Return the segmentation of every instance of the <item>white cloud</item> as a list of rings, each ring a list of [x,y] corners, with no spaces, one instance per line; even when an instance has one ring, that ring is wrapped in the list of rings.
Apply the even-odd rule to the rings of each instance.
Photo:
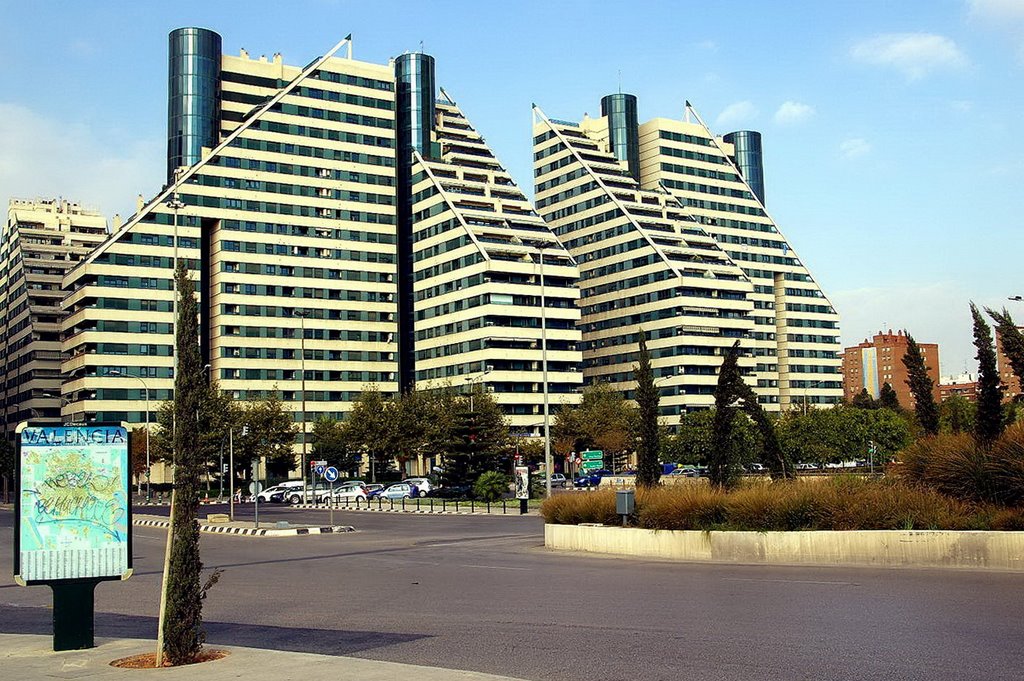
[[[892,68],[902,73],[910,80],[920,79],[934,71],[943,70],[959,70],[965,68],[970,62],[954,41],[944,36],[925,33],[894,33],[892,34],[881,34],[858,43],[852,47],[850,54],[853,59],[867,64]]]
[[[862,138],[850,138],[840,143],[839,150],[842,157],[846,159],[853,159],[863,157],[870,153],[872,146],[868,141]]]
[[[716,41],[710,39],[706,39],[698,42],[694,44],[694,47],[698,49],[703,51],[714,52],[718,52],[718,45]]]
[[[1024,3],[1019,0],[968,0],[969,12],[971,17],[994,22],[1017,22],[1024,23]]]
[[[774,114],[774,120],[776,124],[785,125],[801,123],[813,117],[816,113],[815,109],[811,106],[800,102],[790,101],[785,101]]]
[[[719,114],[715,122],[717,128],[727,128],[750,121],[758,116],[758,110],[752,102],[746,100],[730,104]]]
[[[164,182],[163,143],[156,139],[125,140],[123,135],[111,135],[119,140],[115,146],[105,142],[89,126],[55,119],[21,105],[0,102],[0,211],[6,212],[9,198],[62,197],[100,210],[108,217],[118,211],[124,218],[135,210],[135,198],[140,192],[150,198]]]

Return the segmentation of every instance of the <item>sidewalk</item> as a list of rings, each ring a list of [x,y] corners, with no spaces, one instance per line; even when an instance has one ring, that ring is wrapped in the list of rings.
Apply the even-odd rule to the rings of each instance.
[[[229,650],[230,654],[222,659],[194,665],[158,670],[138,670],[114,668],[108,665],[113,660],[154,650],[155,642],[135,639],[97,639],[97,648],[75,651],[53,652],[51,637],[38,635],[0,634],[0,667],[8,679],[176,679],[189,680],[201,678],[205,681],[225,681],[243,678],[255,681],[298,679],[305,681],[388,681],[406,678],[422,681],[516,681],[510,677],[432,667],[368,660],[359,658],[288,652],[229,646],[207,645],[211,649]]]

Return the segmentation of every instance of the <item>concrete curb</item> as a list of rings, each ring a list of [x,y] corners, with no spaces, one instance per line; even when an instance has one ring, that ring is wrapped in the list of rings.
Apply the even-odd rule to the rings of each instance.
[[[337,534],[355,532],[355,528],[351,526],[299,527],[293,528],[254,528],[212,524],[200,524],[199,528],[201,532],[216,534],[226,534],[244,536],[272,537],[323,534]],[[134,519],[133,524],[138,526],[168,528],[170,524],[169,520]]]
[[[1024,531],[875,530],[766,532],[738,531],[656,530],[586,524],[580,525],[545,524],[545,547],[555,549],[685,561],[746,564],[932,568],[1024,571]]]

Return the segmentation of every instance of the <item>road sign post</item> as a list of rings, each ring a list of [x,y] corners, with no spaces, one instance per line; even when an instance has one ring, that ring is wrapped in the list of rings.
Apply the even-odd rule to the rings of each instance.
[[[338,480],[339,476],[339,472],[335,466],[330,466],[323,469],[323,478],[330,483],[330,493],[328,499],[328,503],[330,511],[330,524],[333,528],[334,523],[333,518],[335,502],[334,493],[334,482]]]

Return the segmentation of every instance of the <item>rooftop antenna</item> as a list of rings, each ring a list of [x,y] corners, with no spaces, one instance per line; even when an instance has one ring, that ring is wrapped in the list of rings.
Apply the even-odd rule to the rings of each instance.
[[[618,72],[618,93],[620,94],[622,93],[621,82],[621,69],[619,69]]]
[[[419,44],[420,46],[420,52],[421,54],[424,53],[424,41],[421,40]]]

